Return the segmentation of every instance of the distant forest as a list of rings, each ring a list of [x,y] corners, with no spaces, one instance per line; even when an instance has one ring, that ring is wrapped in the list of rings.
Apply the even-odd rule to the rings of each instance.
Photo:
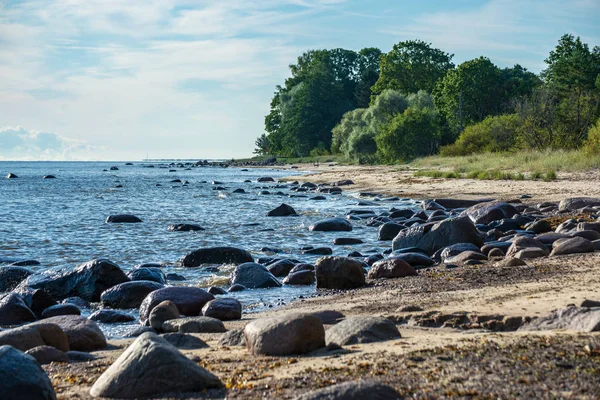
[[[583,148],[596,154],[600,152],[600,47],[591,49],[577,37],[567,34],[562,36],[545,61],[547,67],[538,76],[518,64],[510,68],[500,68],[483,56],[455,65],[451,62],[454,56],[419,40],[402,41],[385,54],[376,48],[366,48],[359,51],[340,49],[306,51],[290,67],[291,75],[282,86],[277,86],[272,100],[270,113],[265,117],[265,132],[256,141],[256,154],[289,157],[297,157],[339,154],[360,163],[392,163],[440,153],[449,156],[488,152],[500,152],[524,149],[570,149]]]

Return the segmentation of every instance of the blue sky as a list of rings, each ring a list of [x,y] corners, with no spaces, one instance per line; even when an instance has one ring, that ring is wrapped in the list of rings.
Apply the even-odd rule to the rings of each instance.
[[[151,158],[225,158],[251,155],[256,137],[263,132],[263,123],[275,85],[281,84],[288,75],[288,65],[307,49],[340,47],[357,50],[364,47],[378,47],[387,53],[396,42],[411,39],[422,39],[454,55],[455,64],[483,55],[502,67],[518,63],[537,73],[545,67],[543,61],[563,33],[578,35],[591,46],[600,45],[600,1],[596,0],[455,0],[451,1],[357,0],[143,0],[106,0],[0,1],[0,159],[142,159],[148,154]]]

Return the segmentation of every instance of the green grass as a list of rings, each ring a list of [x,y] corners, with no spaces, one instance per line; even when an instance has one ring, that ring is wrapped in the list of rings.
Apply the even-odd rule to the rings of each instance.
[[[495,180],[513,180],[520,181],[528,179],[550,181],[558,179],[555,170],[550,170],[544,173],[538,172],[533,172],[529,174],[525,174],[521,172],[514,172],[498,170],[474,170],[462,173],[455,171],[427,170],[419,170],[414,173],[414,177],[429,177],[434,178],[457,179]]]

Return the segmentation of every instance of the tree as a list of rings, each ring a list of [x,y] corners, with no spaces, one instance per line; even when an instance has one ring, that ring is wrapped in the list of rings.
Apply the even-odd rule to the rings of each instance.
[[[437,81],[445,75],[447,71],[455,67],[451,61],[453,55],[431,47],[431,44],[418,40],[410,40],[397,43],[390,52],[381,56],[380,69],[380,77],[372,89],[373,98],[387,89],[393,89],[405,94],[417,92],[422,89],[430,93],[434,88]]]
[[[531,95],[534,89],[542,85],[542,80],[535,74],[518,64],[516,64],[511,68],[504,68],[502,71],[502,94],[504,102],[502,108],[506,111],[511,111],[514,107],[514,102],[524,97]]]
[[[256,139],[255,144],[256,147],[253,153],[259,155],[266,155],[270,153],[270,141],[268,136],[264,133]]]
[[[455,69],[449,71],[438,83],[434,91],[434,100],[437,108],[445,117],[455,135],[461,132],[466,125],[482,121],[486,116],[500,114],[504,100],[502,85],[503,81],[502,71],[487,58],[480,57],[461,64]]]

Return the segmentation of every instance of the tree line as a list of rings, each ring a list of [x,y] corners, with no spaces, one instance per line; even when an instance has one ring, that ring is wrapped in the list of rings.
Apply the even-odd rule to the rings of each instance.
[[[290,67],[291,75],[274,93],[269,114],[265,118],[265,132],[256,141],[255,153],[291,157],[342,154],[361,163],[396,162],[439,153],[450,156],[523,149],[573,149],[583,147],[592,152],[600,153],[600,98],[600,47],[591,48],[578,37],[565,33],[545,60],[546,68],[538,75],[517,64],[510,68],[500,68],[483,56],[454,65],[452,55],[419,40],[401,41],[386,54],[375,48],[366,48],[357,52],[345,49],[311,50],[304,53]]]

